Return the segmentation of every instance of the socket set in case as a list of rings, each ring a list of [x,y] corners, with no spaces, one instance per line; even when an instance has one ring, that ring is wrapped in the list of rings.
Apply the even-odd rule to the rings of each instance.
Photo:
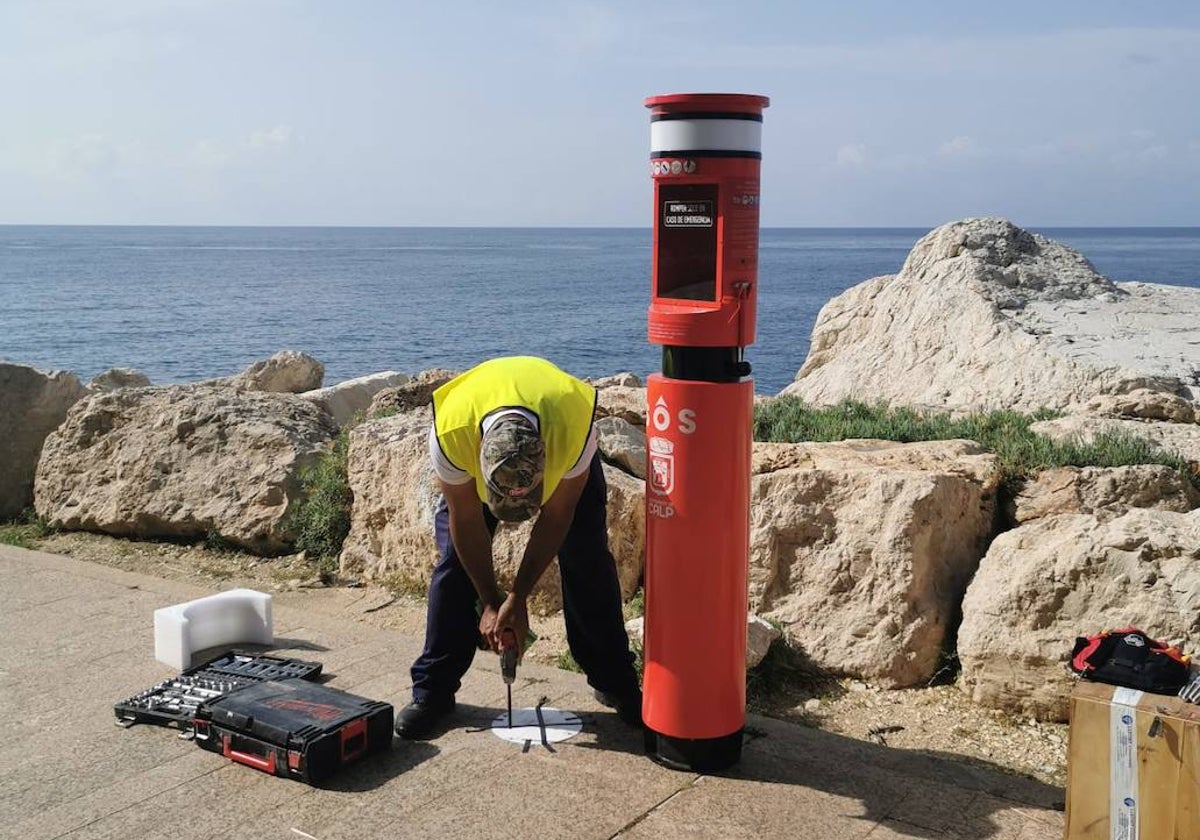
[[[321,674],[322,664],[266,655],[231,651],[113,705],[118,725],[126,727],[141,723],[175,727],[186,730],[185,735],[191,734],[196,713],[200,705],[226,696],[241,689],[267,681],[291,679],[316,680]]]

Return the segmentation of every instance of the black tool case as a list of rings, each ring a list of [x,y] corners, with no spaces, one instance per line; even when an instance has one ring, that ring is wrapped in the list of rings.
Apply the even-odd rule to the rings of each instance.
[[[234,650],[185,671],[178,676],[161,682],[138,694],[113,705],[118,725],[128,727],[140,722],[182,728],[188,735],[196,711],[202,702],[220,697],[267,680],[299,679],[316,680],[321,674],[322,664]]]
[[[366,755],[391,748],[394,708],[389,704],[366,699],[339,690],[298,679],[263,682],[202,704],[197,710],[194,723],[196,744],[227,758],[271,774],[316,783],[335,773],[338,769]]]

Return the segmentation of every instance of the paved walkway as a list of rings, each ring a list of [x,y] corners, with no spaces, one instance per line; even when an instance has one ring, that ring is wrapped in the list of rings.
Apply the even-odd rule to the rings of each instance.
[[[666,770],[641,755],[641,737],[593,701],[581,675],[539,666],[521,668],[513,705],[533,706],[542,695],[554,706],[579,712],[585,731],[550,752],[536,746],[527,752],[482,730],[503,707],[504,690],[494,656],[480,655],[464,683],[456,725],[431,742],[396,742],[391,753],[363,761],[320,789],[253,771],[177,738],[174,730],[149,726],[115,727],[112,704],[172,674],[153,658],[152,610],[212,591],[47,554],[0,546],[0,816],[0,837],[27,840],[122,838],[307,838],[508,838],[615,838],[657,840],[680,838],[804,838],[810,840],[945,838],[968,840],[1057,840],[1063,835],[1062,790],[947,759],[882,747],[752,715],[743,760],[735,770],[717,777]],[[285,592],[275,597],[275,629],[280,653],[323,662],[332,686],[401,706],[407,700],[407,669],[422,640],[361,623],[363,590]]]

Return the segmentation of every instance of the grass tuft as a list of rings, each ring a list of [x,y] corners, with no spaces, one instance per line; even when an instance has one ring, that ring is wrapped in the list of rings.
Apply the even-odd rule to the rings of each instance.
[[[564,670],[576,673],[582,673],[582,669],[578,664],[569,650],[563,650],[558,654],[556,663],[558,668]]]
[[[645,616],[645,592],[643,587],[639,586],[624,605],[624,616],[626,621]]]
[[[846,401],[828,408],[811,408],[795,397],[782,397],[755,408],[754,440],[778,442],[834,441],[852,438],[869,438],[905,442],[956,439],[972,439],[997,456],[1002,481],[1010,490],[1042,470],[1055,467],[1110,467],[1143,464],[1165,465],[1179,472],[1200,490],[1200,472],[1191,469],[1187,461],[1178,454],[1161,449],[1144,438],[1124,432],[1101,433],[1088,443],[1077,439],[1057,441],[1030,431],[1031,424],[1058,416],[1054,411],[1042,410],[1029,415],[1011,411],[980,412],[957,418],[945,413],[920,412],[910,408]]]
[[[10,521],[0,522],[0,544],[9,545],[29,549],[36,549],[36,541],[53,533],[53,529],[29,507],[18,517]]]
[[[316,561],[323,572],[334,570],[344,541],[350,530],[351,505],[353,497],[349,486],[347,470],[350,429],[356,424],[351,420],[339,433],[331,445],[313,465],[300,472],[301,495],[290,516],[290,526],[296,534],[296,550],[305,552]]]

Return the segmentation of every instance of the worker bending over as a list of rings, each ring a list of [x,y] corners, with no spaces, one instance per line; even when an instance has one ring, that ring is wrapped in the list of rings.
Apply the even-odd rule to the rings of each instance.
[[[455,695],[478,647],[500,651],[506,628],[523,646],[528,633],[527,599],[555,555],[559,559],[564,617],[569,648],[601,702],[615,709],[625,722],[640,726],[642,698],[623,621],[619,583],[606,533],[606,487],[593,426],[596,389],[538,357],[508,357],[488,360],[445,384],[433,393],[434,422],[429,434],[430,455],[442,495],[435,516],[435,532],[440,558],[430,581],[425,647],[411,668],[413,701],[398,714],[395,732],[405,738],[425,738],[455,706]],[[519,522],[536,517],[510,593],[505,596],[497,586],[491,545],[498,521]]]

